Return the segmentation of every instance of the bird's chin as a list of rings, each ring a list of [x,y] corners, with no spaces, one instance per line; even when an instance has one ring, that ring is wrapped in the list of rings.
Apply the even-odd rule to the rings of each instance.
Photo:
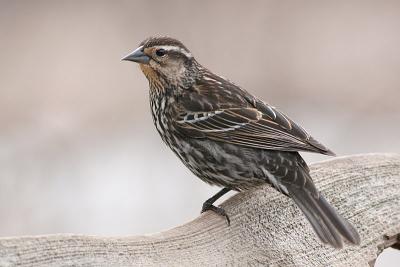
[[[139,64],[140,68],[144,74],[147,78],[147,79],[152,80],[156,80],[158,79],[157,74],[152,67],[148,64]]]

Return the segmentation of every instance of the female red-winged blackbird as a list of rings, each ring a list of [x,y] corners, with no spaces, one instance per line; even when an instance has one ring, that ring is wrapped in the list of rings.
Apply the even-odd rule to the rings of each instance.
[[[223,189],[204,203],[202,211],[211,210],[227,218],[229,224],[229,218],[223,209],[212,205],[216,200],[230,190],[240,191],[249,189],[267,182],[284,194],[292,198],[307,218],[322,241],[338,248],[342,247],[344,238],[351,243],[360,244],[360,237],[351,224],[335,211],[317,189],[310,176],[308,166],[297,151],[306,151],[334,155],[331,151],[311,137],[305,130],[275,108],[265,103],[233,83],[211,72],[196,61],[190,52],[180,41],[167,37],[151,37],[142,42],[136,50],[122,59],[139,63],[141,69],[149,81],[151,109],[154,123],[162,139],[193,173],[207,183],[223,187]]]

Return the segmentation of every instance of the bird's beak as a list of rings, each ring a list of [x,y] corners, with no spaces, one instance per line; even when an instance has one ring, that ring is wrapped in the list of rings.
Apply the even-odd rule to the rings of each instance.
[[[131,61],[143,64],[148,64],[150,60],[150,57],[145,54],[143,50],[143,46],[141,46],[134,50],[134,51],[123,58],[121,60]]]

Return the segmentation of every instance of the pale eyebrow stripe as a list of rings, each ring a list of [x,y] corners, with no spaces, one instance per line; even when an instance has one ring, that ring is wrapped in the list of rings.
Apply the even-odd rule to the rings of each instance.
[[[183,54],[187,57],[190,58],[192,57],[191,53],[180,47],[176,46],[165,45],[163,46],[156,46],[156,48],[166,49],[164,50],[169,51],[177,51]]]

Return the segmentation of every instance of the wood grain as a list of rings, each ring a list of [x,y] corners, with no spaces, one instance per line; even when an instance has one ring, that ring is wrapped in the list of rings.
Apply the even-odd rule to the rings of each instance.
[[[311,170],[314,180],[326,197],[358,230],[362,239],[361,247],[346,245],[344,249],[338,250],[321,244],[301,212],[290,199],[278,193],[267,185],[252,191],[236,194],[222,204],[231,217],[231,226],[228,227],[225,220],[211,212],[207,212],[190,222],[164,232],[141,236],[117,237],[106,237],[65,234],[0,238],[0,266],[218,266],[222,265],[317,266],[372,266],[379,252],[390,246],[399,246],[400,220],[400,154],[364,154],[337,158],[311,165]]]

